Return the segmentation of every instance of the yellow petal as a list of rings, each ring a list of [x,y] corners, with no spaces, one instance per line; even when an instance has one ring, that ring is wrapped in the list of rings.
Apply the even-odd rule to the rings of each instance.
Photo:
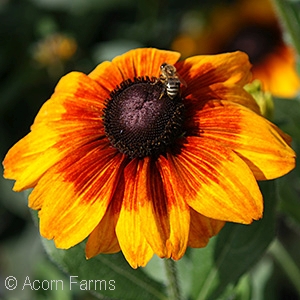
[[[258,114],[261,114],[259,106],[250,94],[244,90],[244,88],[235,84],[220,83],[216,83],[207,87],[200,87],[192,92],[194,93],[185,98],[192,102],[193,108],[194,111],[198,107],[198,109],[202,109],[203,103],[207,101],[219,99],[221,100],[225,100],[239,104],[247,107],[252,110]]]
[[[107,209],[116,186],[122,168],[120,168],[123,161],[121,155],[115,155],[114,152],[102,150],[95,146],[94,150],[81,149],[47,171],[34,189],[29,198],[29,206],[35,209],[42,200],[43,204],[39,213],[40,221],[40,229],[41,235],[49,239],[54,239],[55,243],[58,248],[68,248],[80,242],[89,235],[101,220]]]
[[[140,200],[137,213],[139,214],[144,236],[153,250],[158,256],[163,257],[177,259],[182,257],[186,250],[188,238],[189,226],[189,207],[182,198],[173,191],[168,178],[171,174],[164,159],[160,158],[157,166],[153,164],[149,158],[145,158],[140,171],[138,186],[138,193]]]
[[[53,95],[41,108],[31,128],[31,132],[12,147],[7,154],[3,162],[5,170],[4,174],[5,178],[16,179],[14,190],[19,191],[35,186],[40,177],[52,166],[62,159],[67,156],[70,151],[95,139],[99,139],[104,136],[104,132],[101,117],[103,105],[105,97],[103,90],[92,80],[82,73],[72,72],[61,79],[57,86]]]
[[[115,65],[122,71],[123,77],[125,79],[132,79],[135,77],[145,76],[154,77],[159,77],[161,64],[165,62],[173,65],[177,62],[181,55],[177,52],[172,51],[160,50],[153,48],[140,48],[129,51],[121,56],[115,57],[112,62]]]
[[[53,96],[58,96],[55,99],[58,103],[54,104],[56,109],[59,103],[64,106],[70,106],[69,109],[72,109],[72,104],[75,104],[74,111],[75,111],[81,108],[86,110],[88,114],[98,112],[98,113],[103,109],[105,104],[105,100],[109,97],[109,93],[106,88],[100,85],[89,76],[79,72],[71,72],[60,79],[60,80],[55,89]],[[52,109],[54,110],[53,106]]]
[[[123,199],[125,186],[124,179],[121,175],[111,200],[108,208],[103,218],[90,235],[86,244],[86,256],[88,259],[102,253],[114,253],[120,251],[119,243],[115,231],[116,223],[118,219]]]
[[[199,135],[203,138],[222,143],[224,147],[228,147],[240,155],[252,170],[257,180],[273,179],[284,175],[294,168],[295,164],[295,154],[285,141],[286,137],[281,135],[279,130],[277,130],[275,125],[262,117],[254,113],[242,106],[222,101],[210,101],[199,113],[195,115],[193,121],[198,124]]]
[[[169,238],[170,230],[170,226],[168,218],[168,212],[167,201],[161,177],[156,167],[152,162],[150,158],[146,157],[139,171],[139,181],[137,185],[138,190],[139,204],[136,213],[139,214],[142,231],[144,236],[154,252],[160,257],[171,257],[171,249],[166,247],[166,243]]]
[[[183,93],[185,95],[193,94],[194,91],[200,88],[207,87],[217,83],[235,84],[241,86],[243,86],[250,81],[251,77],[250,69],[251,67],[247,54],[239,51],[235,52],[216,55],[201,55],[190,57],[183,61],[179,62],[175,65],[179,74],[183,77],[187,84],[187,86]]]
[[[146,76],[150,77],[159,77],[160,71],[160,65],[165,62],[171,64],[175,64],[178,60],[180,56],[178,52],[154,49],[156,48],[140,48],[138,49],[134,49],[114,58],[111,62],[106,61],[98,65],[88,76],[94,80],[103,88],[110,92],[112,91],[124,81],[129,79],[132,80],[137,77],[142,77]]]
[[[180,259],[184,254],[186,250],[188,239],[190,223],[190,209],[186,202],[185,198],[183,198],[181,193],[178,193],[176,188],[172,185],[173,181],[172,177],[174,176],[167,160],[164,156],[160,156],[158,160],[158,167],[161,175],[164,188],[166,196],[167,204],[169,227],[169,237],[166,243],[167,249],[169,249],[172,258],[176,260]]]
[[[173,189],[179,191],[190,206],[199,213],[213,219],[243,223],[250,223],[254,220],[261,218],[263,209],[263,205],[262,196],[252,172],[247,165],[239,156],[229,149],[223,147],[216,142],[205,139],[193,137],[188,137],[187,142],[182,149],[181,153],[176,156],[168,155],[168,159],[171,163],[172,173],[177,175],[172,182]]]
[[[113,210],[111,204],[101,221],[91,233],[86,244],[86,256],[88,259],[93,257],[101,253],[115,253],[120,251],[120,248],[115,231],[115,218]]]
[[[143,200],[138,193],[139,190],[137,182],[139,182],[140,171],[143,161],[134,158],[126,167],[124,171],[125,190],[123,202],[116,227],[116,232],[121,249],[128,263],[134,268],[146,265],[153,255],[153,251],[144,236],[141,225],[138,207]]]
[[[92,72],[90,72],[88,76],[100,85],[100,86],[108,91],[108,93],[112,91],[118,86],[119,86],[121,82],[129,78],[124,78],[123,74],[123,70],[118,68],[116,65],[111,62],[107,61],[105,61],[97,66]]]
[[[223,227],[225,223],[224,221],[221,221],[205,217],[194,210],[192,208],[190,211],[191,216],[191,220],[188,245],[190,247],[197,248],[201,248],[206,246],[210,238],[215,235],[219,233],[219,232]]]
[[[8,179],[12,179],[16,180],[13,190],[17,191],[21,191],[35,186],[43,173],[63,157],[63,153],[60,153],[59,149],[52,147],[58,139],[56,133],[44,127],[37,131],[30,133],[13,146],[8,152],[3,162],[4,168],[4,177]]]

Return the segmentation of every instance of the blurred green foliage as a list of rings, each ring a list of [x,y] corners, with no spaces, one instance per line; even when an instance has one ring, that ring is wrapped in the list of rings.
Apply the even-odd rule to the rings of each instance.
[[[169,49],[172,41],[180,30],[180,25],[183,15],[192,11],[200,11],[204,14],[209,9],[219,4],[233,1],[206,1],[115,0],[1,0],[0,5],[0,154],[1,161],[8,149],[18,140],[28,133],[35,116],[43,103],[50,97],[59,78],[70,71],[76,70],[88,73],[99,63],[133,48],[140,47],[153,47]],[[267,222],[271,219],[276,221],[259,228],[249,226],[249,238],[254,235],[261,240],[260,249],[251,248],[255,256],[248,257],[246,269],[238,264],[243,257],[228,257],[220,245],[224,245],[234,231],[239,236],[238,241],[244,242],[244,232],[230,223],[225,229],[207,248],[186,255],[179,263],[182,285],[183,294],[191,299],[209,299],[200,295],[214,295],[215,299],[293,300],[300,298],[300,293],[296,288],[287,265],[278,258],[277,243],[265,252],[267,247],[276,234],[290,262],[299,270],[300,266],[300,170],[298,164],[296,169],[290,174],[271,185],[276,192],[276,198],[271,186],[266,187],[265,198],[273,207],[262,222]],[[17,277],[21,282],[28,276],[42,280],[60,279],[67,281],[67,276],[53,265],[47,258],[39,237],[38,230],[34,225],[26,204],[26,194],[19,194],[11,191],[12,183],[0,178],[0,299],[94,299],[95,296],[79,290],[66,291],[61,293],[25,290],[9,291],[4,287],[4,279],[10,275]],[[275,121],[281,128],[292,136],[294,149],[300,154],[300,100],[275,99]],[[145,293],[150,300],[153,294],[159,299],[163,289],[164,275],[159,270],[161,261],[154,259],[140,275],[136,275],[141,280],[147,275],[148,284]],[[54,60],[49,44],[42,42],[56,34],[75,43],[77,49],[67,57],[56,55]],[[204,272],[222,257],[222,272],[218,274],[226,279],[226,286],[220,277],[212,278],[212,286],[202,288],[208,283],[203,281]],[[66,270],[64,264],[70,257],[54,250],[53,258]],[[41,48],[46,53],[50,53],[42,63],[37,58],[37,50]],[[130,271],[119,274],[120,278],[129,276],[129,281],[136,283]],[[102,277],[109,272],[111,262],[106,262],[106,267],[102,271]],[[124,263],[121,257],[117,257],[114,267]],[[52,251],[51,244],[44,242],[47,252]],[[122,293],[126,294],[126,285],[124,280],[124,289],[117,298],[122,300]],[[299,1],[289,1],[295,7],[299,8]],[[70,250],[77,255],[82,246]],[[299,10],[293,8],[293,12],[299,20]],[[107,260],[105,256],[97,259],[102,263]],[[141,285],[138,287],[141,293],[146,286]],[[260,236],[262,229],[269,231]],[[217,287],[214,293],[209,289]],[[125,299],[136,293],[129,293]],[[279,202],[273,201],[279,196]],[[154,292],[148,287],[152,285]]]

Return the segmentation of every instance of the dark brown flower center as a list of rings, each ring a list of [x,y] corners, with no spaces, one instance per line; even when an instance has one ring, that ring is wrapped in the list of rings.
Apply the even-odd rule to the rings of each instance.
[[[182,126],[184,118],[184,106],[179,95],[172,99],[167,95],[163,84],[159,81],[154,79],[150,80],[147,76],[147,78],[137,78],[133,81],[129,80],[122,82],[120,86],[111,93],[110,97],[107,101],[103,116],[105,132],[112,145],[121,152],[132,158],[136,157],[155,156],[165,153],[169,147],[173,144],[177,138],[183,134]]]

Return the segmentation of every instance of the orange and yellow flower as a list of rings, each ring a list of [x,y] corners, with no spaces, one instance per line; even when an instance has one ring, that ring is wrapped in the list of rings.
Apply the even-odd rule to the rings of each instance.
[[[4,161],[5,177],[16,180],[13,190],[18,191],[34,188],[29,197],[29,207],[39,211],[41,236],[54,240],[57,247],[67,249],[88,238],[86,245],[86,257],[90,258],[101,253],[113,253],[121,250],[131,267],[145,266],[152,256],[180,259],[188,247],[204,247],[210,238],[218,233],[226,221],[248,224],[262,217],[263,209],[263,199],[256,180],[272,179],[284,175],[295,166],[295,154],[288,144],[289,138],[274,125],[262,117],[254,100],[242,87],[251,79],[249,60],[246,54],[238,52],[209,56],[194,56],[179,62],[180,53],[147,48],[133,50],[101,64],[88,75],[78,72],[72,72],[63,77],[58,84],[52,97],[42,106],[31,128],[31,132],[10,149]],[[159,78],[161,65],[165,62],[175,66],[179,75],[186,82],[173,100],[168,96],[165,84]]]
[[[37,43],[34,48],[33,55],[34,59],[39,63],[46,66],[49,65],[56,64],[59,62],[70,59],[75,53],[77,49],[77,45],[74,39],[65,35],[56,33],[48,36],[43,40]]]

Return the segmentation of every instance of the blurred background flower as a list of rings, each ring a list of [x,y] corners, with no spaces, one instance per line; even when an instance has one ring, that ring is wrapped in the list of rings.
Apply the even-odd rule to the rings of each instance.
[[[206,14],[204,11],[194,12],[188,12],[182,17],[180,34],[172,41],[172,48],[182,53],[186,56],[211,53],[211,54],[220,53],[228,51],[241,50],[247,53],[253,66],[253,79],[261,79],[264,89],[270,91],[274,96],[291,98],[296,96],[299,92],[300,84],[300,79],[296,71],[296,54],[293,48],[286,43],[288,37],[284,35],[281,26],[272,6],[270,0],[239,0],[228,3],[222,2],[208,9]]]
[[[76,53],[77,47],[76,41],[72,38],[65,35],[61,33],[54,33],[47,36],[34,44],[32,48],[32,55],[34,60],[42,67],[48,68],[49,72],[54,74],[57,73],[62,73],[64,68],[63,65],[66,61],[70,60],[74,55]]]

